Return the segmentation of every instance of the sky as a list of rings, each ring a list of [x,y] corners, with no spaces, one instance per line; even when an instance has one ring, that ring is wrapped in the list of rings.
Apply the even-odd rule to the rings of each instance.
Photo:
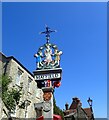
[[[38,33],[45,30],[45,23],[52,29],[57,31],[56,33],[52,33],[51,36],[50,42],[56,44],[59,49],[63,51],[63,55],[61,57],[61,67],[63,71],[62,75],[61,86],[55,89],[55,96],[57,105],[62,109],[65,109],[65,105],[66,101],[70,106],[73,97],[77,97],[81,100],[83,108],[89,107],[87,100],[89,96],[93,101],[93,106],[94,116],[97,118],[107,118],[107,30],[106,32],[107,24],[107,3],[103,2],[55,2],[49,3],[51,2],[14,2],[8,3],[10,2],[2,3],[2,52],[7,56],[14,56],[18,60],[31,72],[32,72],[36,69],[36,65],[34,55],[37,51],[39,47],[46,43],[45,36]]]

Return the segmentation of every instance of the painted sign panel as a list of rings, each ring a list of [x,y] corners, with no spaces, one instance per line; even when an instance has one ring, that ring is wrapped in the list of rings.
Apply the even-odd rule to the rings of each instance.
[[[35,80],[43,80],[54,79],[61,78],[61,73],[54,73],[50,74],[45,74],[35,75]]]

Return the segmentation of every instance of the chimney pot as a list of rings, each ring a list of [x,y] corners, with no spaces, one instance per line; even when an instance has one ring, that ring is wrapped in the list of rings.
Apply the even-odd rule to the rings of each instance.
[[[65,105],[66,110],[68,110],[69,104],[67,102]]]

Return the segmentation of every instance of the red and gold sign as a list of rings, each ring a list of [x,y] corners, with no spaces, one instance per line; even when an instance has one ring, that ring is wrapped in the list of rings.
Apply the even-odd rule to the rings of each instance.
[[[52,95],[52,93],[50,92],[44,92],[43,97],[44,101],[49,101],[51,99]]]
[[[54,88],[57,87],[58,87],[62,84],[61,83],[60,81],[56,81],[55,83],[54,81]]]

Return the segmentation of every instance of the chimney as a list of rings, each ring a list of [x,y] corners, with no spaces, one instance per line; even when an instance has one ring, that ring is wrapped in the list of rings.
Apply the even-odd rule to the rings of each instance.
[[[69,104],[67,102],[65,105],[65,109],[68,110],[69,106]]]
[[[76,97],[74,98],[73,99],[73,103],[79,104],[80,102],[80,100]]]

